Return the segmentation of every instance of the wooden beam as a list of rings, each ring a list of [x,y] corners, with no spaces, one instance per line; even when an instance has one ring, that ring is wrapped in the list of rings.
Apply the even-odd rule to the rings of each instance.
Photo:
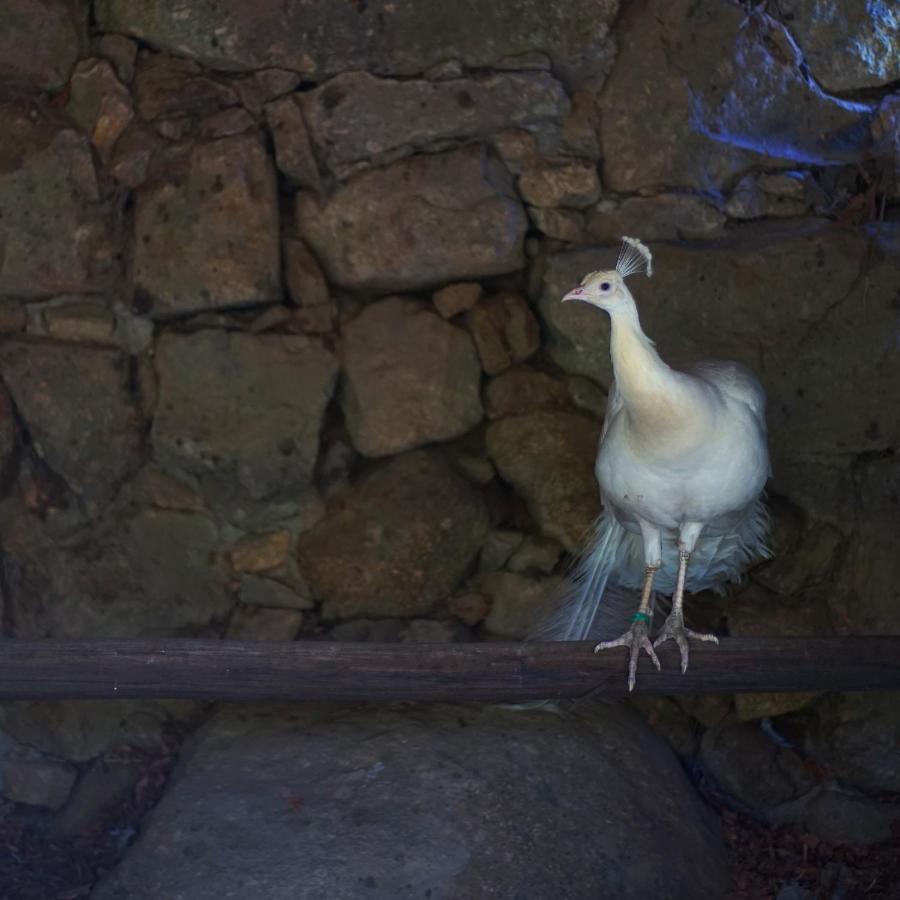
[[[245,701],[284,700],[345,701],[509,701],[625,694],[625,650],[594,654],[589,642],[559,643],[371,644],[367,643],[218,641],[175,639],[105,640],[9,640],[0,641],[0,699],[139,698],[174,698]],[[657,695],[781,691],[854,691],[900,689],[900,637],[887,637],[791,638],[723,638],[719,646],[703,644],[692,647],[690,667],[684,676],[679,671],[677,652],[671,643],[661,648],[661,673],[642,656],[636,692]]]

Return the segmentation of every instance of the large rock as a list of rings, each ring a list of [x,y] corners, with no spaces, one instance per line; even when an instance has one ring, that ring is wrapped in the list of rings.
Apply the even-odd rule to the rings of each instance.
[[[279,214],[274,166],[258,136],[250,133],[199,144],[173,157],[164,174],[137,190],[135,197],[135,306],[142,312],[163,316],[211,308],[280,301]]]
[[[35,300],[63,293],[89,293],[101,290],[106,284],[114,254],[106,211],[101,202],[90,146],[82,135],[60,120],[35,110],[31,116],[27,105],[0,104],[0,118],[5,132],[0,150],[0,245],[0,294]]]
[[[638,898],[661,897],[696,898],[725,896],[730,882],[718,825],[694,793],[669,747],[622,707],[603,707],[575,714],[504,710],[488,706],[377,707],[335,708],[311,706],[290,709],[238,708],[220,713],[191,740],[167,792],[123,862],[93,893],[95,899],[237,900],[244,897],[348,900],[426,897],[441,900],[493,897]]]
[[[345,374],[341,399],[347,426],[356,449],[367,456],[386,456],[429,443],[458,437],[478,424],[483,414],[479,395],[480,367],[472,341],[467,333],[442,319],[423,304],[400,298],[391,298],[369,306],[345,326],[343,354]]]
[[[84,5],[65,0],[5,0],[0,11],[0,79],[20,83],[37,90],[56,91],[64,86],[78,58],[86,30],[87,9]]]
[[[156,362],[159,385],[159,401],[151,435],[156,461],[175,474],[182,472],[198,477],[209,499],[216,505],[241,497],[262,500],[276,495],[287,496],[309,489],[318,452],[320,424],[335,383],[337,366],[334,356],[315,341],[299,336],[258,336],[220,331],[202,331],[189,335],[165,334],[157,346]]]
[[[60,475],[84,502],[89,512],[96,512],[116,495],[124,480],[141,466],[143,425],[139,409],[129,388],[130,377],[128,359],[117,350],[51,343],[40,343],[8,340],[0,343],[0,371],[28,431],[41,456],[52,469]]]
[[[367,71],[380,75],[412,76],[454,58],[471,68],[485,68],[500,60],[537,50],[551,55],[555,68],[571,81],[599,87],[615,53],[609,27],[619,9],[617,0],[573,0],[563,8],[537,0],[475,0],[463,6],[449,6],[439,0],[389,0],[321,6],[297,0],[262,0],[251,7],[241,0],[226,0],[213,5],[183,6],[176,0],[98,0],[94,7],[98,30],[126,33],[178,55],[190,56],[215,69],[246,69],[277,67],[294,70],[313,81],[347,71]]]
[[[38,518],[21,511],[0,528],[4,553],[6,602],[16,638],[92,638],[190,634],[227,615],[233,600],[226,588],[226,574],[216,562],[218,532],[211,520],[200,514],[148,509],[59,545],[47,536]]]
[[[558,124],[568,111],[568,100],[561,84],[547,72],[500,73],[480,78],[463,78],[441,81],[383,79],[364,72],[355,72],[337,76],[316,90],[298,95],[303,105],[303,118],[327,165],[341,179],[357,169],[385,163],[438,143],[482,138],[508,127],[538,127],[547,123]]]
[[[900,18],[892,4],[874,3],[869,0],[843,0],[839,3],[822,3],[815,0],[788,0],[779,4],[778,11],[797,40],[813,76],[826,90],[839,92],[879,87],[900,80]]]
[[[445,599],[470,567],[489,528],[488,510],[479,494],[465,480],[421,450],[397,458],[356,487],[322,521],[299,538],[299,555],[302,572],[323,604],[323,615],[326,619],[368,616],[414,616],[427,614],[438,601]]]
[[[801,61],[785,28],[764,15],[756,16],[744,28],[745,12],[737,5],[723,8],[717,0],[650,0],[646,3],[626,5],[621,22],[621,51],[600,98],[603,184],[616,191],[631,191],[659,185],[697,188],[711,192],[724,186],[760,154],[789,161],[818,162],[854,149],[864,127],[854,136],[850,130],[865,123],[865,108],[842,103],[814,89],[802,72]]]
[[[527,224],[525,214],[513,191],[508,173],[480,147],[417,157],[363,173],[350,180],[325,201],[301,192],[296,199],[297,230],[312,248],[332,282],[347,289],[365,291],[413,290],[451,281],[495,275],[512,271],[523,266],[523,239]]]
[[[531,512],[544,534],[557,539],[571,552],[577,552],[600,511],[600,497],[593,470],[600,434],[600,424],[575,413],[542,410],[497,420],[489,425],[486,438],[488,452],[502,476],[526,501]]]

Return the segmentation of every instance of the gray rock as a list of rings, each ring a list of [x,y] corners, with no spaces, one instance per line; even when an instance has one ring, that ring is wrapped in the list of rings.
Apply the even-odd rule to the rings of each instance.
[[[723,789],[735,799],[756,811],[764,813],[769,809],[797,799],[815,788],[814,776],[806,769],[800,756],[793,751],[780,746],[756,725],[725,723],[707,730],[701,741],[700,761],[707,774]]]
[[[599,100],[604,184],[615,191],[629,192],[660,185],[714,190],[727,186],[732,178],[760,158],[756,153],[791,161],[819,162],[855,148],[853,128],[864,124],[866,109],[850,107],[814,89],[803,75],[795,47],[782,26],[769,17],[754,17],[752,27],[743,27],[745,12],[736,6],[725,9],[715,0],[695,4],[687,0],[655,0],[646,7],[626,9],[620,22],[622,50]]]
[[[141,511],[119,521],[111,521],[93,533],[79,535],[62,546],[49,538],[38,518],[20,511],[0,526],[6,569],[6,602],[16,638],[91,638],[191,634],[226,615],[233,601],[226,589],[226,576],[216,561],[218,534],[213,522],[201,514],[152,509]]]
[[[483,623],[484,629],[492,635],[508,640],[521,640],[527,637],[552,609],[554,592],[561,586],[562,581],[559,577],[537,578],[511,572],[499,571],[486,574],[478,580],[479,588],[491,600],[490,610]]]
[[[567,80],[599,88],[611,64],[615,46],[609,30],[619,6],[614,0],[574,0],[563,9],[537,0],[475,0],[464,7],[449,7],[437,0],[374,1],[363,6],[345,5],[322,7],[295,1],[252,10],[236,0],[209,6],[179,7],[174,0],[98,0],[94,11],[99,31],[123,32],[174,54],[192,56],[213,69],[253,69],[277,66],[318,81],[345,71],[368,71],[378,75],[414,76],[448,60],[458,60],[468,68],[484,68],[504,58],[544,50]]]
[[[158,317],[212,308],[271,302],[281,299],[279,256],[279,217],[274,167],[259,137],[250,133],[202,143],[183,150],[168,162],[164,176],[141,187],[135,194],[135,303],[138,309]]]
[[[190,741],[168,791],[122,863],[94,890],[94,899],[234,900],[238,898],[400,898],[563,897],[572,898],[721,897],[730,882],[718,825],[690,787],[674,755],[659,738],[622,707],[600,707],[577,715],[468,706],[330,708],[310,705],[288,709],[237,708],[220,713]],[[636,797],[665,797],[665,803],[635,801]]]
[[[362,642],[385,643],[399,642],[407,624],[404,620],[390,619],[371,620],[367,619],[355,619],[351,621],[337,624],[330,631],[331,638],[336,641],[343,642]]]
[[[479,395],[480,368],[472,340],[466,332],[440,318],[425,305],[401,298],[390,298],[368,306],[346,325],[343,331],[343,359],[345,375],[341,393],[341,403],[354,448],[365,456],[376,457],[390,455],[427,444],[458,437],[477,425],[484,416]]]
[[[128,358],[113,349],[7,340],[0,343],[0,371],[39,453],[49,466],[63,478],[82,500],[89,512],[95,513],[113,499],[125,479],[137,471],[141,463],[142,420],[129,387]]]
[[[475,343],[484,371],[490,375],[495,375],[516,364],[523,362],[535,354],[540,346],[540,327],[526,300],[516,293],[498,293],[484,298],[467,313],[466,321]]]
[[[79,14],[67,0],[6,0],[0,13],[0,79],[21,84],[40,91],[57,91],[65,85],[85,42],[87,15],[84,6]]]
[[[254,336],[220,331],[202,331],[189,335],[165,334],[158,343],[156,358],[160,400],[150,436],[157,462],[175,475],[182,473],[198,477],[208,498],[216,506],[247,498],[260,501],[273,496],[284,496],[310,490],[318,450],[320,425],[336,380],[337,366],[334,356],[315,341],[299,336],[267,335]]]
[[[297,230],[316,254],[331,282],[349,290],[383,292],[418,289],[452,281],[502,274],[523,266],[522,246],[526,224],[524,212],[513,191],[507,171],[476,145],[459,151],[414,157],[389,166],[361,173],[337,189],[326,201],[305,193],[298,194],[296,205]]]
[[[668,193],[649,197],[631,197],[620,202],[604,199],[592,209],[587,217],[585,231],[590,238],[599,242],[617,243],[623,235],[639,235],[643,241],[709,238],[722,232],[727,217],[709,201],[697,195]]]
[[[878,87],[900,79],[900,21],[891,6],[857,0],[851,0],[823,5],[812,0],[789,0],[779,6],[779,13],[795,37],[814,78],[828,91],[841,92]]]
[[[420,616],[428,613],[437,602],[446,598],[469,568],[489,529],[488,512],[480,495],[465,480],[422,450],[395,458],[356,487],[313,529],[301,535],[298,543],[301,568],[318,598],[324,602],[322,613],[325,619],[365,616]]]
[[[113,268],[115,250],[111,236],[109,215],[101,200],[90,145],[76,130],[48,114],[30,115],[27,104],[1,103],[0,118],[4,124],[4,145],[0,160],[0,206],[4,213],[0,223],[0,244],[3,248],[3,264],[0,270],[0,294],[37,300],[64,293],[97,292],[108,284]]]
[[[819,718],[811,725],[807,740],[816,758],[825,763],[844,782],[866,790],[900,792],[900,755],[896,752],[900,739],[900,710],[896,693],[846,694],[826,697],[815,707]]]
[[[548,72],[518,72],[440,81],[382,79],[365,72],[352,72],[332,78],[320,88],[300,95],[304,117],[312,138],[329,169],[342,180],[359,169],[385,164],[426,148],[485,137],[509,127],[539,127],[548,123],[558,124],[568,110],[568,100],[561,84]]]
[[[694,721],[671,698],[646,695],[637,695],[630,698],[629,703],[644,719],[651,728],[665,738],[675,752],[683,759],[692,760],[699,750],[699,729]]]
[[[15,753],[0,764],[0,776],[2,776],[2,793],[5,798],[14,802],[58,810],[63,806],[68,798],[76,778],[76,771],[70,764],[46,758],[33,751]]]
[[[527,502],[531,513],[545,535],[558,539],[570,553],[578,550],[600,511],[599,490],[592,470],[599,441],[600,425],[572,412],[537,411],[495,421],[488,426],[486,439],[488,452],[501,474]]]

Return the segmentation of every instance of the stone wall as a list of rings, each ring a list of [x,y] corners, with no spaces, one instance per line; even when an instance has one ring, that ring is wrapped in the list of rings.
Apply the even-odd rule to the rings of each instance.
[[[900,59],[896,18],[860,1],[781,0],[776,13],[722,0],[598,0],[443,3],[430,0],[187,4],[152,0],[6,0],[0,16],[0,460],[3,628],[10,637],[181,635],[399,640],[520,638],[598,509],[591,469],[610,376],[605,315],[557,301],[585,272],[611,262],[623,232],[649,241],[659,274],[634,286],[644,325],[667,359],[738,358],[758,372],[769,394],[776,560],[755,571],[736,598],[695,603],[696,615],[737,634],[900,632],[898,341],[900,234],[896,224]],[[43,773],[44,794],[6,775],[8,799],[58,808],[88,761],[120,743],[153,745],[167,722],[190,716],[190,706],[127,704],[8,704],[4,713],[6,767]],[[754,750],[759,716],[791,714],[805,745],[858,787],[900,790],[896,772],[879,759],[846,763],[842,731],[862,700],[789,696],[705,705],[660,701],[650,712],[690,756],[702,722],[707,762],[726,782],[735,747]],[[900,724],[888,704],[874,719],[888,747]],[[778,805],[801,789],[793,782],[756,805]]]

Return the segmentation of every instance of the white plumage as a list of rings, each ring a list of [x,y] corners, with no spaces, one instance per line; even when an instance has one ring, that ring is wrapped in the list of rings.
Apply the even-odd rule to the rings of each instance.
[[[716,641],[713,636],[694,633],[683,626],[683,591],[722,590],[725,581],[736,580],[752,562],[767,555],[768,516],[761,496],[770,471],[766,442],[765,399],[761,386],[749,371],[735,362],[707,362],[682,371],[667,366],[642,330],[633,298],[623,279],[641,269],[651,273],[651,253],[639,240],[625,238],[616,269],[591,273],[563,299],[587,302],[609,313],[611,320],[611,352],[615,379],[610,391],[595,469],[604,510],[573,573],[568,595],[544,637],[574,641],[602,634],[621,611],[622,589],[642,589],[641,602],[630,626],[622,636],[596,645],[598,650],[624,645],[630,649],[629,687],[633,689],[638,653],[643,647],[659,667],[653,647],[668,639],[675,640],[681,651],[683,672],[688,662],[688,638]],[[673,595],[672,610],[654,645],[648,640],[655,591]]]

